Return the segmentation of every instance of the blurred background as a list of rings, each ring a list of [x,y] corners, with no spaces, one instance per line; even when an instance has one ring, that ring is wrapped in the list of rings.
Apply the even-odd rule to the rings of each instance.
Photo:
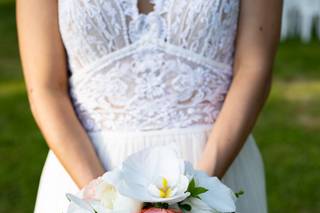
[[[266,171],[269,211],[273,213],[281,212],[302,213],[320,212],[320,91],[320,0],[286,0],[283,22],[282,39],[275,63],[273,89],[254,130],[254,135],[263,155]],[[19,58],[17,43],[15,20],[15,6],[13,0],[0,0],[0,212],[23,213],[32,212],[42,167],[45,160],[48,149],[32,117],[28,104]]]

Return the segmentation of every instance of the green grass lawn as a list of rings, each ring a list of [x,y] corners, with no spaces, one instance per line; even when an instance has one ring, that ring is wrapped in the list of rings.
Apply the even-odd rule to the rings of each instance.
[[[263,155],[266,171],[269,208],[271,213],[289,212],[294,213],[320,212],[320,156],[319,152],[320,132],[320,48],[318,41],[314,41],[307,45],[302,45],[296,39],[281,43],[275,66],[274,82],[271,94],[254,130],[254,135]],[[0,114],[0,212],[23,213],[32,212],[41,170],[47,153],[47,146],[34,122],[29,109],[18,56],[16,37],[14,11],[14,5],[12,0],[0,0]]]

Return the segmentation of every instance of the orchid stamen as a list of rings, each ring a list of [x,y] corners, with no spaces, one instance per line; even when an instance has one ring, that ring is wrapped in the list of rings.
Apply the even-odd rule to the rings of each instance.
[[[160,196],[162,198],[167,198],[171,196],[172,189],[169,187],[167,179],[163,177],[162,180],[162,186],[159,190]]]

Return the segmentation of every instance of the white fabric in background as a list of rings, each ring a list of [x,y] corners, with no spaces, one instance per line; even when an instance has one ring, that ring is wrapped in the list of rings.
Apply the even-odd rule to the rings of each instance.
[[[312,29],[315,27],[317,31],[317,35],[320,40],[320,0],[284,0],[284,6],[282,22],[282,39],[285,39],[291,36],[296,35],[300,36],[303,42],[309,42],[311,38],[312,34]]]

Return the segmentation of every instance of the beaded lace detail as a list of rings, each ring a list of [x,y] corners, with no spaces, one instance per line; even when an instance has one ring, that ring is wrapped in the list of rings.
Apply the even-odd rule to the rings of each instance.
[[[70,94],[76,111],[80,120],[87,131],[116,130],[152,130],[168,128],[181,128],[191,126],[213,124],[221,108],[232,78],[232,68],[234,53],[234,43],[237,27],[239,0],[149,0],[154,6],[153,11],[147,14],[139,13],[137,0],[59,0],[59,22],[62,38],[67,51],[70,71]]]

